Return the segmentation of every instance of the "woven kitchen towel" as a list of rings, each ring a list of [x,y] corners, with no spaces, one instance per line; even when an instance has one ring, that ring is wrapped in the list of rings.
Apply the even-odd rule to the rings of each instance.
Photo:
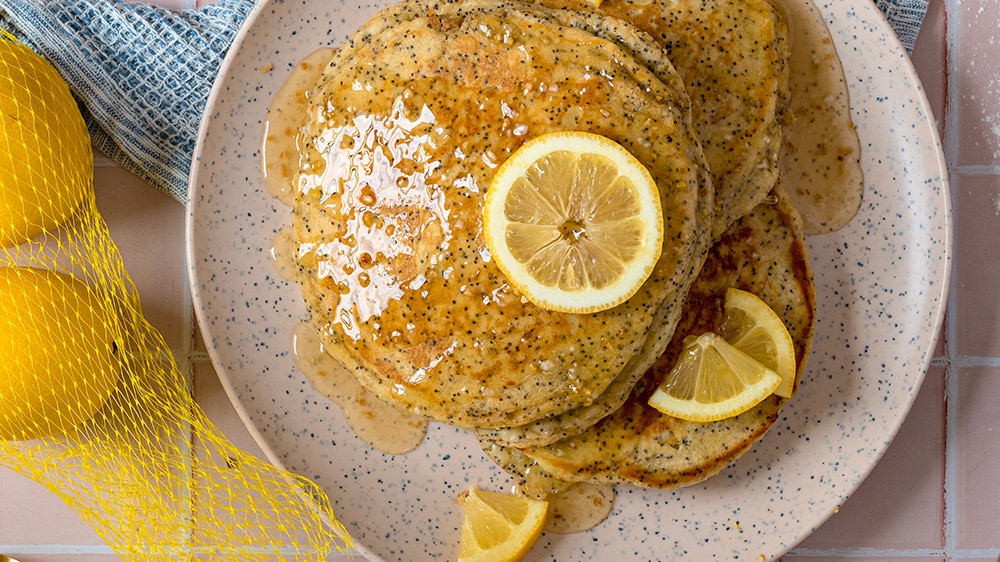
[[[888,22],[906,49],[908,53],[912,52],[920,27],[928,8],[929,0],[875,0],[875,4],[885,15]]]
[[[174,12],[148,5],[112,0],[0,0],[0,27],[6,27],[54,63],[85,107],[95,146],[150,183],[185,203],[189,173],[199,124],[214,78],[235,34],[253,7],[253,0],[221,0],[198,10]],[[875,0],[908,51],[912,49],[929,0]]]
[[[211,87],[233,38],[255,4],[252,0],[221,0],[202,9],[174,12],[155,6],[109,0],[0,0],[0,27],[6,27],[32,48],[46,56],[60,71],[84,107],[94,146],[151,184],[185,203],[190,168],[199,125]]]

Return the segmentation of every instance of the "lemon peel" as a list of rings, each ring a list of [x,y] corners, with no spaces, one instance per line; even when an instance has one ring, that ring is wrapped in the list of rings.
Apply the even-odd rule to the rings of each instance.
[[[648,170],[620,144],[600,135],[575,130],[544,134],[527,142],[498,168],[487,193],[484,211],[485,241],[498,267],[506,275],[510,284],[536,305],[551,310],[574,313],[590,313],[612,308],[634,295],[650,275],[659,258],[663,242],[663,218],[658,189]]]

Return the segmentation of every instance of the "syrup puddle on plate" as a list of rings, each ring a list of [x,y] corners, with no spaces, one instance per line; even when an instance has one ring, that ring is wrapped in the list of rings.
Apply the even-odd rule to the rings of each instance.
[[[605,520],[611,512],[616,494],[612,484],[577,483],[549,498],[550,506],[550,515],[544,531],[562,534],[583,532],[595,527]]]
[[[341,407],[346,421],[357,436],[379,451],[395,455],[404,454],[413,450],[421,443],[427,431],[428,423],[424,418],[405,412],[383,401],[362,386],[348,369],[326,352],[316,329],[310,324],[303,322],[294,327],[292,337],[292,353],[295,363],[317,390]]]

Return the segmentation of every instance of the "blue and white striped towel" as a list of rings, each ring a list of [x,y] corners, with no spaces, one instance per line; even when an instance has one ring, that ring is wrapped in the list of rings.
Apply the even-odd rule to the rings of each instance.
[[[875,4],[885,15],[890,25],[908,52],[912,52],[920,27],[928,8],[929,0],[874,0]]]
[[[181,202],[186,202],[188,179],[199,123],[213,82],[232,40],[254,5],[254,0],[222,0],[201,9],[179,12],[118,0],[0,0],[0,27],[7,28],[54,63],[83,104],[95,146],[133,172]],[[908,51],[912,48],[927,8],[928,0],[875,0]]]

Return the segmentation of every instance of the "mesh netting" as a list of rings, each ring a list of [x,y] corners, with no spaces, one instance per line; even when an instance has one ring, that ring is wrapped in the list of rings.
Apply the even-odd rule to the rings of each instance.
[[[333,550],[346,551],[351,543],[322,490],[305,478],[282,471],[234,447],[210,422],[191,397],[190,389],[160,334],[144,319],[133,283],[95,205],[92,187],[93,159],[83,121],[65,82],[44,60],[8,36],[0,35],[0,243],[3,247],[0,284],[0,463],[38,482],[60,497],[126,560],[203,559],[318,560]]]

